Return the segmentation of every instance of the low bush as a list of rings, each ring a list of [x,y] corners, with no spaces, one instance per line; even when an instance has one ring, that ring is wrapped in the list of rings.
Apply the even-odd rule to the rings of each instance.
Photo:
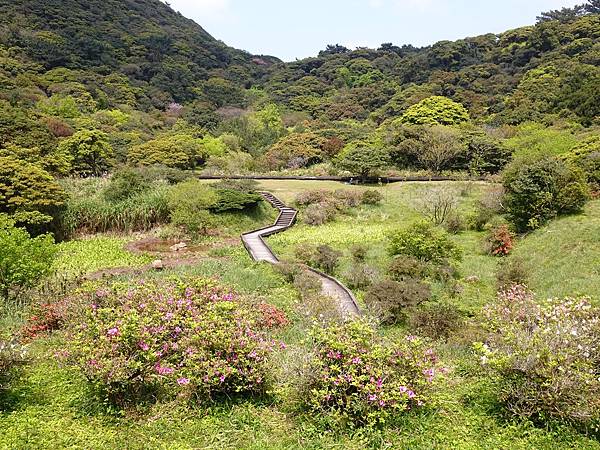
[[[3,390],[7,388],[7,384],[16,369],[27,361],[28,356],[27,347],[20,344],[15,339],[5,340],[0,337],[0,395]]]
[[[217,196],[216,203],[210,207],[210,210],[216,213],[231,211],[249,210],[257,207],[262,200],[262,198],[259,194],[243,192],[238,190],[230,189],[216,189],[215,192]]]
[[[470,228],[476,231],[483,231],[488,223],[492,221],[494,217],[502,213],[504,211],[502,202],[504,195],[504,189],[501,187],[495,187],[484,192],[478,201],[475,213],[468,220]]]
[[[366,245],[360,244],[355,244],[350,247],[350,253],[352,257],[354,262],[361,263],[359,262],[364,262],[367,256],[368,251],[368,247]]]
[[[577,299],[569,298],[537,303],[532,293],[521,286],[514,286],[499,295],[498,300],[484,308],[485,325],[489,333],[486,343],[477,345],[483,365],[496,377],[498,397],[507,410],[515,415],[543,422],[554,420],[596,428],[600,423],[600,310],[591,306],[589,299]]]
[[[378,318],[381,323],[388,325],[403,322],[406,318],[409,309],[418,305],[428,300],[432,294],[429,286],[415,279],[406,278],[403,282],[399,282],[386,280],[372,285],[365,295],[365,302],[370,312]]]
[[[461,255],[460,249],[451,241],[446,232],[434,226],[428,222],[417,222],[405,228],[392,233],[389,237],[390,241],[389,252],[392,256],[399,255],[411,256],[426,261],[438,262],[446,258],[450,258],[459,259]]]
[[[302,216],[304,223],[314,226],[319,226],[331,221],[335,218],[336,214],[336,209],[331,204],[327,203],[320,203],[318,204],[311,204],[302,212]]]
[[[209,209],[216,206],[219,198],[214,189],[202,183],[198,180],[190,180],[176,185],[170,190],[168,200],[169,206],[171,210],[171,220],[174,225],[182,227],[190,234],[206,234],[213,221]]]
[[[380,204],[383,199],[383,194],[379,190],[371,189],[367,189],[362,194],[361,203],[367,205],[376,205]]]
[[[378,336],[374,327],[365,321],[356,320],[340,324],[332,323],[322,327],[314,327],[311,333],[313,354],[305,374],[306,378],[301,380],[300,397],[305,408],[318,418],[335,426],[360,427],[378,427],[407,411],[423,406],[429,402],[438,377],[445,369],[440,368],[435,353],[418,338],[410,336],[394,342],[384,341]]]
[[[32,238],[26,230],[15,226],[14,222],[0,214],[0,300],[11,302],[19,300],[24,290],[31,288],[40,280],[52,271],[52,263],[56,257],[58,250],[51,235],[44,235]]]
[[[354,208],[360,205],[362,202],[363,195],[360,191],[347,189],[338,189],[333,192],[333,197],[336,201],[338,209],[349,208]]]
[[[428,337],[432,339],[446,339],[452,334],[462,327],[464,320],[462,315],[456,307],[450,304],[444,303],[431,303],[427,302],[409,313],[408,322],[410,328],[420,335]]]
[[[428,264],[421,260],[410,256],[399,255],[394,258],[388,268],[388,273],[393,280],[396,281],[401,282],[407,279],[420,279],[425,277],[429,272]]]
[[[448,233],[453,234],[457,234],[466,229],[464,221],[458,213],[455,212],[448,215],[443,224],[444,228]]]
[[[322,289],[322,285],[320,279],[313,273],[308,270],[305,270],[295,276],[294,281],[294,285],[300,292],[303,298],[310,297],[316,295],[320,293]]]
[[[338,264],[340,259],[343,254],[339,251],[334,249],[327,245],[321,245],[316,248],[314,256],[314,264],[317,266],[315,267],[322,270],[328,274],[333,274]]]
[[[508,167],[503,176],[503,183],[505,191],[504,201],[509,218],[519,231],[525,231],[538,228],[551,219],[559,215],[575,213],[581,210],[589,197],[589,188],[583,171],[569,163],[555,158],[546,158],[532,162],[524,161],[515,161]]]
[[[512,250],[514,246],[514,237],[507,225],[503,224],[490,230],[485,242],[485,249],[488,254],[492,256],[507,256]]]
[[[295,201],[296,205],[301,206],[308,206],[312,204],[315,204],[330,200],[332,197],[332,191],[321,189],[317,190],[309,190],[301,192],[296,195]]]
[[[265,319],[264,310],[246,303],[235,294],[209,280],[180,280],[169,282],[162,281],[142,282],[126,288],[115,284],[81,296],[78,303],[84,306],[80,315],[73,315],[69,343],[70,361],[80,369],[99,394],[114,405],[121,405],[146,399],[182,395],[202,401],[213,399],[217,396],[245,394],[262,395],[267,391],[269,369],[268,360],[275,344],[260,328],[273,323],[270,319]]]
[[[347,281],[348,287],[352,289],[363,289],[367,288],[373,284],[377,277],[377,271],[372,267],[366,264],[354,262],[344,274],[344,277]]]
[[[521,258],[516,258],[514,256],[503,261],[500,266],[496,275],[498,288],[499,292],[505,290],[515,285],[526,285],[529,279],[529,270],[525,263]]]
[[[419,207],[420,211],[435,225],[440,225],[444,224],[449,216],[454,212],[457,203],[455,194],[447,189],[436,189],[427,193],[423,199]]]

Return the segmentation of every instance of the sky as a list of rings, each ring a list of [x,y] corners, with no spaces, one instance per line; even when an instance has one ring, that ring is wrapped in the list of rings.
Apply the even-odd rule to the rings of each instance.
[[[396,45],[409,44],[421,47],[442,40],[453,40],[492,32],[496,33],[535,23],[536,16],[541,12],[582,3],[584,0],[168,0],[171,7],[199,24],[213,36],[231,46],[256,54],[273,55],[287,62],[315,55],[329,44],[340,44],[352,49],[361,46],[376,48],[382,43],[390,42]]]

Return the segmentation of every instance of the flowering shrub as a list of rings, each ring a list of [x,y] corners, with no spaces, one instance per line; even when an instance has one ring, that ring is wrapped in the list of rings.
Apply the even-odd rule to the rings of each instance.
[[[512,250],[514,245],[513,240],[513,235],[507,225],[503,224],[491,230],[489,235],[486,241],[486,245],[488,253],[493,256],[507,256]]]
[[[182,282],[143,282],[124,290],[115,285],[106,289],[101,289],[83,299],[88,305],[79,323],[71,324],[74,328],[71,339],[71,360],[78,365],[91,383],[107,396],[112,403],[121,404],[142,398],[144,394],[163,394],[182,393],[188,396],[194,395],[202,400],[221,394],[246,393],[260,395],[266,391],[269,356],[276,342],[268,339],[261,328],[281,325],[285,322],[276,309],[266,305],[257,309],[246,304],[233,293],[208,280],[197,280],[186,284]]]
[[[27,358],[27,348],[14,340],[8,341],[4,341],[0,338],[0,392],[4,387],[4,383],[9,377],[14,369],[25,362]]]
[[[314,327],[311,333],[314,347],[314,354],[310,363],[309,377],[304,388],[306,392],[302,396],[305,406],[315,413],[349,426],[374,426],[382,424],[397,414],[424,405],[429,401],[434,381],[445,369],[439,368],[436,355],[417,337],[409,336],[397,342],[383,342],[376,334],[374,327],[361,319],[341,324],[332,323],[324,327]]]
[[[32,305],[30,314],[25,325],[21,329],[21,335],[26,339],[31,339],[35,338],[40,334],[57,330],[61,328],[65,320],[65,302],[61,301],[59,302],[44,302]]]
[[[498,300],[484,309],[486,324],[489,334],[486,344],[476,344],[484,365],[497,375],[499,397],[509,411],[517,415],[540,420],[556,419],[582,425],[600,425],[600,310],[592,307],[588,299],[576,299],[552,300],[539,304],[535,302],[533,294],[522,286],[514,286],[499,295]]]

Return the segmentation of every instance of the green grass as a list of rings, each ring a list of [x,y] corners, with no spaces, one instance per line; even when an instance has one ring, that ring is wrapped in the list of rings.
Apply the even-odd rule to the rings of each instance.
[[[125,244],[132,238],[101,235],[84,239],[65,242],[58,244],[59,248],[59,255],[54,263],[53,268],[60,274],[76,275],[87,274],[104,269],[108,269],[120,267],[140,267],[152,261],[151,256],[141,255],[135,255],[124,249]]]
[[[592,297],[596,303],[600,302],[600,201],[596,200],[588,204],[583,214],[560,218],[553,221],[546,226],[525,237],[517,246],[513,256],[522,258],[531,272],[529,287],[543,297],[560,297],[580,295]]]

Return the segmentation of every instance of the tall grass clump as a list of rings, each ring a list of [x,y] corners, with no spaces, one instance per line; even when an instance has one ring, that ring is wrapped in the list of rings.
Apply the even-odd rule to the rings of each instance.
[[[88,197],[71,198],[68,203],[61,217],[61,223],[60,227],[65,236],[69,236],[76,232],[93,233],[98,233],[111,231],[124,232],[148,230],[156,225],[168,222],[170,213],[167,197],[169,186],[159,185],[118,202],[109,202],[104,197],[99,195]]]

